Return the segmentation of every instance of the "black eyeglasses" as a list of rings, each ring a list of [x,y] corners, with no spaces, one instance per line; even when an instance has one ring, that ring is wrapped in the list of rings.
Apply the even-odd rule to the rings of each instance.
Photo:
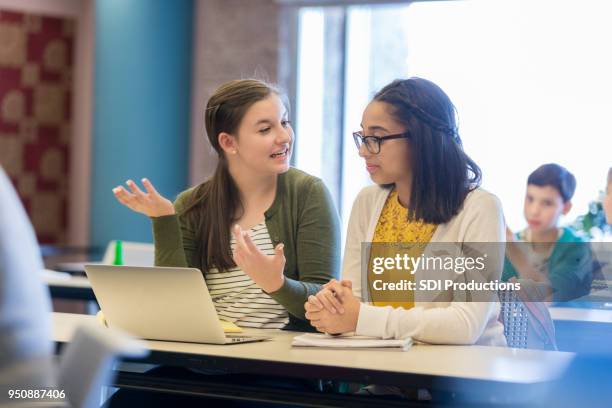
[[[362,136],[360,132],[355,132],[352,134],[356,146],[358,150],[364,144],[369,152],[373,154],[378,154],[380,151],[380,146],[382,142],[386,140],[401,139],[406,139],[410,137],[410,134],[407,132],[396,134],[389,135],[385,136]]]

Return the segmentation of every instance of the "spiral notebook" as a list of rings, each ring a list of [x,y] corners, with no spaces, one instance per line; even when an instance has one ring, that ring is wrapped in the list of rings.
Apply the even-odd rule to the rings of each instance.
[[[334,336],[323,334],[308,333],[293,337],[292,346],[299,347],[345,348],[395,348],[404,351],[408,350],[412,345],[412,338],[402,339],[384,339],[372,337],[348,335]]]

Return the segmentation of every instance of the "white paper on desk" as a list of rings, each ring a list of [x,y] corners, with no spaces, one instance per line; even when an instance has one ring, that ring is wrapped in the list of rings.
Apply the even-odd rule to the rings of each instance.
[[[362,336],[332,336],[325,334],[308,333],[293,337],[292,346],[305,347],[319,347],[342,348],[398,348],[404,351],[409,349],[413,343],[411,338],[398,340],[396,339],[384,339]]]

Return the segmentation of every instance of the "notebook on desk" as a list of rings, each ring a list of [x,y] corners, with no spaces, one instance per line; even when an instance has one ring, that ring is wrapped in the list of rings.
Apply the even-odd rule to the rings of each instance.
[[[395,348],[404,351],[408,350],[412,345],[412,338],[402,339],[385,339],[363,336],[346,335],[334,336],[326,334],[316,333],[308,333],[293,337],[292,346],[301,347],[312,347],[335,348],[351,349],[358,348]]]
[[[219,319],[201,271],[194,268],[152,267],[137,267],[98,265],[86,265],[85,269],[95,295],[104,315],[105,320],[109,327],[116,327],[143,339],[219,344],[232,344],[265,340],[269,337],[225,334],[223,325]]]

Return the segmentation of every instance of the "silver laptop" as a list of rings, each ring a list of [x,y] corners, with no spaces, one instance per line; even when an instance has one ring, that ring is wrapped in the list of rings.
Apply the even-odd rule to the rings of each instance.
[[[225,334],[205,282],[202,272],[194,268],[120,266],[98,265],[86,265],[85,270],[94,292],[109,327],[115,327],[144,339],[217,344],[231,344],[266,340],[270,337],[258,336],[232,335]]]

